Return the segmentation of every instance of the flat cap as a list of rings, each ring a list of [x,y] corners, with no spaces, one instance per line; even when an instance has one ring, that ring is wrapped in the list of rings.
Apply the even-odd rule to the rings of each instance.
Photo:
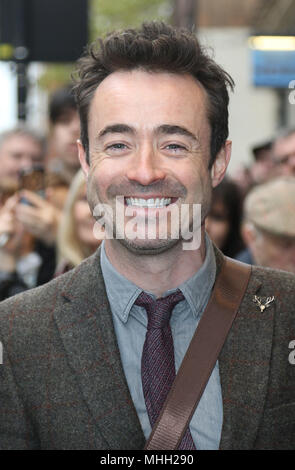
[[[295,237],[295,177],[281,177],[269,181],[253,188],[246,197],[244,203],[244,212],[246,220],[250,221],[256,226],[272,234],[277,235]]]

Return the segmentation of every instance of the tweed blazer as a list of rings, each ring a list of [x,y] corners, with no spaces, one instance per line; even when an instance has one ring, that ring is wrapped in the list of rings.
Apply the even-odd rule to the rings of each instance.
[[[45,285],[20,294],[0,303],[0,338],[3,349],[3,362],[0,366],[0,449],[94,449],[99,450],[122,449],[143,449],[145,441],[123,371],[100,265],[99,248],[96,253],[72,270]],[[247,291],[220,355],[219,362],[224,414],[220,449],[295,449],[295,366],[289,359],[291,351],[289,345],[295,338],[295,275],[254,266]],[[275,296],[275,300],[262,313],[253,300],[255,294],[264,297]],[[223,255],[215,248],[218,276]]]

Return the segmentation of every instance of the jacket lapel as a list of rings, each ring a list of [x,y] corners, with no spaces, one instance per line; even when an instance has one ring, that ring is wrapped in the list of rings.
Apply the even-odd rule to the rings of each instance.
[[[132,401],[122,367],[103,279],[100,267],[100,249],[77,267],[69,277],[55,308],[54,315],[68,358],[70,365],[77,377],[83,397],[106,442],[106,449],[143,449],[145,441],[139,421]],[[266,396],[272,340],[273,318],[275,311],[275,302],[262,313],[253,301],[254,295],[267,296],[273,295],[264,284],[259,269],[254,268],[248,287],[235,321],[222,350],[219,360],[219,366],[222,391],[224,417],[220,445],[220,449],[246,449],[253,448]],[[215,248],[218,276],[223,258],[221,252]]]
[[[137,415],[132,401],[122,367],[114,330],[111,313],[100,267],[100,249],[95,254],[80,264],[72,273],[64,288],[55,308],[54,316],[67,354],[70,365],[77,377],[83,397],[106,442],[106,448],[115,449],[139,449],[143,448],[145,441]]]
[[[250,449],[254,447],[259,424],[262,414],[267,391],[272,340],[273,320],[275,312],[275,303],[273,303],[261,313],[260,308],[253,302],[254,294],[265,297],[272,295],[271,288],[265,284],[262,269],[252,266],[252,274],[246,292],[232,327],[219,357],[219,365],[223,404],[223,425],[220,444],[220,449]],[[219,270],[223,255],[216,249],[217,273]]]

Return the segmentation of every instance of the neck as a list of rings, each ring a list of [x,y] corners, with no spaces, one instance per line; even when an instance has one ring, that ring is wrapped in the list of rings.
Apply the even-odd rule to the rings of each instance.
[[[205,259],[206,252],[205,235],[204,227],[202,227],[201,246],[196,250],[183,250],[181,242],[165,252],[155,255],[146,255],[136,254],[130,251],[116,240],[105,240],[105,249],[109,260],[118,272],[145,291],[153,293],[156,297],[160,297],[166,291],[177,287],[195,274],[201,267]]]

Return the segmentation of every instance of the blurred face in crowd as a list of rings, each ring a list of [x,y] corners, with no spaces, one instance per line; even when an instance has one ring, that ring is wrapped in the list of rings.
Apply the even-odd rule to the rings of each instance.
[[[86,184],[81,190],[76,201],[74,205],[73,211],[73,215],[75,224],[75,229],[78,237],[81,242],[88,247],[95,249],[99,245],[100,241],[95,238],[93,231],[95,220],[91,214],[89,206],[86,195]]]
[[[227,239],[229,232],[230,228],[230,224],[226,208],[222,202],[218,200],[218,202],[213,203],[212,207],[206,219],[205,224],[205,228],[211,239],[215,244],[216,246],[222,250]]]
[[[252,181],[257,184],[263,183],[269,179],[272,175],[273,170],[274,166],[274,162],[272,158],[271,150],[261,150],[257,158],[253,163],[250,168],[250,172]]]
[[[179,209],[182,203],[190,204],[195,203],[201,204],[203,221],[208,212],[211,198],[212,185],[216,185],[223,177],[228,160],[230,150],[228,146],[219,153],[211,172],[208,168],[210,153],[210,128],[207,116],[207,98],[204,90],[192,76],[186,75],[163,73],[150,73],[143,71],[134,70],[116,72],[110,75],[98,86],[90,107],[88,128],[90,152],[90,168],[88,165],[83,147],[79,144],[81,164],[88,178],[88,198],[92,211],[97,203],[107,203],[114,208],[116,196],[124,196],[124,204],[134,209],[138,217],[144,219],[149,201],[149,207],[158,216],[161,224],[161,217],[167,213],[171,204],[176,204]],[[155,239],[117,240],[134,253],[141,252],[156,254],[165,251],[180,241],[169,238],[170,225],[168,228],[168,236],[165,240],[156,235]],[[129,219],[125,215],[125,227]]]
[[[43,162],[42,149],[38,142],[29,136],[20,134],[16,134],[6,138],[0,146],[0,180],[8,179],[13,182],[17,183],[20,170],[30,167],[35,164],[39,164]]]
[[[67,109],[61,114],[53,126],[52,133],[52,139],[55,152],[56,156],[60,158],[64,161],[66,165],[72,168],[79,168],[79,163],[77,145],[77,140],[80,134],[80,125],[78,113],[75,109]]]
[[[273,149],[273,158],[275,166],[275,171],[276,175],[284,176],[287,175],[295,175],[295,132],[290,135],[286,137],[278,139],[275,143]]]
[[[267,232],[256,229],[254,229],[254,233],[252,236],[250,242],[248,238],[248,244],[256,264],[266,267],[269,267],[275,269],[279,269],[291,272],[295,274],[295,237],[289,237],[274,235]]]

